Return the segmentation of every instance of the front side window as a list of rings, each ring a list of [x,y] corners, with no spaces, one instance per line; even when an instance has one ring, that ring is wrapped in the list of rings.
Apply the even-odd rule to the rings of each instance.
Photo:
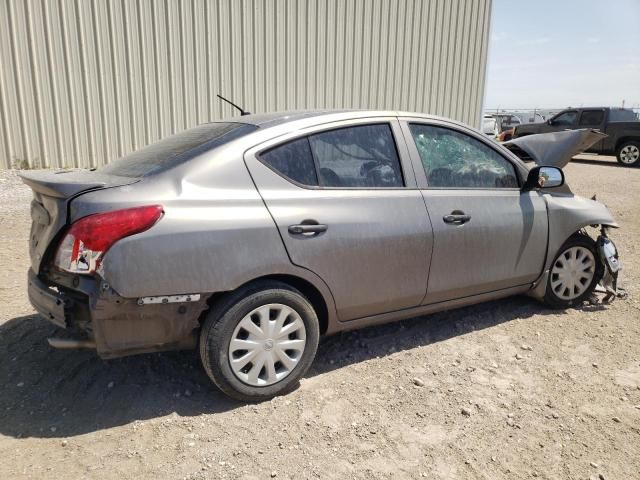
[[[518,188],[518,183],[514,166],[497,152],[470,136],[456,131],[441,127],[419,124],[411,124],[410,129],[422,162],[426,174],[429,187],[446,188]]]
[[[587,126],[588,125],[599,125],[602,123],[604,116],[604,110],[587,110],[582,112],[579,124]]]
[[[572,126],[576,124],[577,118],[577,111],[569,111],[563,113],[559,115],[553,119],[553,124],[560,126]]]
[[[351,187],[370,188],[403,187],[403,180],[397,150],[391,129],[388,124],[377,124],[373,125],[362,125],[337,129],[311,135],[309,139],[312,152],[317,165],[320,183],[324,187]]]

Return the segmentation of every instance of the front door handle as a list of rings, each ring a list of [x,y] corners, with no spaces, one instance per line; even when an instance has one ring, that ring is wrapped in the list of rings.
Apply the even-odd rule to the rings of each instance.
[[[455,210],[448,215],[443,216],[443,221],[448,224],[461,225],[470,221],[472,217],[459,210]]]
[[[296,225],[290,225],[288,228],[288,232],[294,235],[313,234],[315,235],[327,231],[328,228],[327,225],[321,224],[298,224]]]

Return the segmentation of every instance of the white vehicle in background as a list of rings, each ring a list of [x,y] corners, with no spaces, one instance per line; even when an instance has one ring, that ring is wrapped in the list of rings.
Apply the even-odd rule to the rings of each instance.
[[[503,112],[492,114],[492,116],[496,119],[497,125],[497,132],[496,137],[499,142],[507,141],[511,139],[515,128],[520,125],[532,123],[540,123],[545,121],[544,116],[536,112]]]
[[[499,132],[499,129],[497,121],[492,115],[485,114],[483,116],[482,129],[482,133],[489,136],[495,138]]]

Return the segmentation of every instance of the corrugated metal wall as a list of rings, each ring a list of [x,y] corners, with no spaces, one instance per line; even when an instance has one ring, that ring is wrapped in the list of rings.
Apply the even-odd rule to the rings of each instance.
[[[218,93],[230,97],[253,112],[313,108],[385,108],[435,113],[478,125],[483,95],[491,0],[6,0],[0,0],[0,167],[87,167],[100,165],[165,136],[193,125],[237,114],[214,96]]]

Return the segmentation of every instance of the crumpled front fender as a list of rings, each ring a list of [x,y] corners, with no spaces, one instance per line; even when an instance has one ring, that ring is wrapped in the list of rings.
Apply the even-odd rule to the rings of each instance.
[[[545,293],[548,274],[554,259],[563,243],[574,233],[589,225],[603,225],[615,228],[619,226],[607,208],[603,203],[571,194],[554,194],[544,194],[547,205],[549,224],[549,236],[546,261],[543,273],[536,283],[530,295],[537,298],[543,298]]]

